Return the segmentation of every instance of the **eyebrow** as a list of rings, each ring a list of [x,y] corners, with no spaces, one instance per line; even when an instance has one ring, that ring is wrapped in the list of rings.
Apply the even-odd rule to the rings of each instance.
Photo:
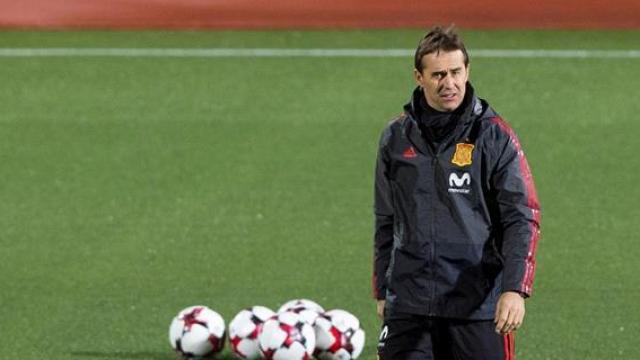
[[[461,67],[456,67],[456,68],[444,70],[432,72],[431,75],[446,75],[448,71],[454,72],[459,71],[463,68]]]

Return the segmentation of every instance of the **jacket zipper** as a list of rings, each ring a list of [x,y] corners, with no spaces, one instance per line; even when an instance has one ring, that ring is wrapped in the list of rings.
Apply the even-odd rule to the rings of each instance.
[[[428,153],[431,157],[431,171],[433,178],[433,191],[430,195],[431,211],[430,238],[430,246],[431,254],[430,258],[431,272],[430,299],[427,314],[429,316],[435,316],[436,314],[434,310],[435,304],[436,287],[435,246],[435,242],[436,226],[435,222],[436,218],[435,213],[435,209],[437,181],[436,170],[438,160],[439,146],[433,149],[422,137],[421,133],[421,138],[425,143]]]

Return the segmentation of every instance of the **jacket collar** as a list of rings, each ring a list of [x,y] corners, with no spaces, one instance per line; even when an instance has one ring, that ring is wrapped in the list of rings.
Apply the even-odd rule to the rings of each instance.
[[[428,154],[432,152],[423,138],[417,122],[417,110],[420,105],[420,99],[424,94],[421,88],[417,87],[413,92],[410,101],[404,105],[404,110],[410,116],[406,125],[406,134],[410,141],[421,153]],[[462,126],[470,122],[475,118],[479,117],[487,108],[483,102],[475,96],[475,90],[468,81],[466,84],[465,99],[461,105],[464,107],[455,120],[457,123],[454,133],[457,133]]]
[[[457,117],[456,121],[464,123],[471,121],[476,116],[481,114],[483,110],[482,105],[478,98],[475,95],[475,91],[470,82],[466,82],[465,98],[460,106],[464,106],[464,107]],[[424,94],[421,87],[416,87],[413,92],[410,101],[404,105],[404,109],[413,119],[417,120],[417,116],[421,98],[423,98]],[[459,112],[457,108],[456,112]]]

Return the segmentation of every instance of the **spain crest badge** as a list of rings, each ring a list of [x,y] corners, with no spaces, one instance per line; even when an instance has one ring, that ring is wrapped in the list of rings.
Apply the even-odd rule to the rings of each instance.
[[[473,150],[475,146],[473,144],[463,143],[457,143],[456,146],[456,150],[451,161],[452,163],[461,167],[473,164],[472,163],[472,156]]]

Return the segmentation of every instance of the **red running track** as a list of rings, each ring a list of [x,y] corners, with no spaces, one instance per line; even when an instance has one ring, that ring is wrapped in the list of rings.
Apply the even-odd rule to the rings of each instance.
[[[454,23],[463,28],[482,29],[640,29],[640,0],[542,0],[536,1],[510,0],[461,0],[457,1],[435,0],[368,0],[128,0],[0,0],[0,28],[87,29],[302,29],[401,28],[425,28],[433,25]]]

